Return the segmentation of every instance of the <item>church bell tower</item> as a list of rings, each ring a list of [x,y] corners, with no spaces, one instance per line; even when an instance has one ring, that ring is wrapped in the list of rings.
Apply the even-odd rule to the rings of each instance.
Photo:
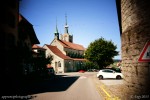
[[[69,42],[73,42],[73,35],[70,35],[68,29],[69,28],[67,22],[67,15],[65,15],[65,21],[66,19],[65,28],[64,34],[61,35],[61,40],[63,40]]]

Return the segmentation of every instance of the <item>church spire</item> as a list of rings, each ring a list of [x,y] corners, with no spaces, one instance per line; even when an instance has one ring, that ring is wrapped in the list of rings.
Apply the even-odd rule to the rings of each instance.
[[[57,26],[57,18],[56,20],[56,29],[54,34],[56,39],[59,39],[59,34]]]
[[[66,23],[65,26],[65,33],[68,33],[68,29],[67,20],[67,15],[65,14]]]
[[[57,22],[57,18],[56,20],[56,28],[55,33],[58,33]]]

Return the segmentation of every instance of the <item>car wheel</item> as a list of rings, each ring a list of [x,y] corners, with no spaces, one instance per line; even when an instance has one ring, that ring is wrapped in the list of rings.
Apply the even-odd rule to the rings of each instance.
[[[121,79],[121,76],[118,75],[117,77],[116,75],[116,79]]]
[[[99,80],[103,79],[103,76],[101,74],[99,77]]]

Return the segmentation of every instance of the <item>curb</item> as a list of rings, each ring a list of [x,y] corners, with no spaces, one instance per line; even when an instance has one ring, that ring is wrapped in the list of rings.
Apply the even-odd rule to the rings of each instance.
[[[120,98],[115,95],[109,90],[105,84],[97,80],[95,76],[94,79],[93,79],[97,90],[99,94],[103,97],[103,100],[122,100]]]

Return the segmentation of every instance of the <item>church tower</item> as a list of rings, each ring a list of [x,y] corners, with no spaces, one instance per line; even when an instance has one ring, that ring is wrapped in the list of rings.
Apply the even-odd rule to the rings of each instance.
[[[73,35],[70,35],[68,29],[69,28],[67,22],[67,16],[65,16],[66,21],[65,25],[65,29],[64,34],[61,34],[61,40],[63,40],[69,42],[73,42]]]

